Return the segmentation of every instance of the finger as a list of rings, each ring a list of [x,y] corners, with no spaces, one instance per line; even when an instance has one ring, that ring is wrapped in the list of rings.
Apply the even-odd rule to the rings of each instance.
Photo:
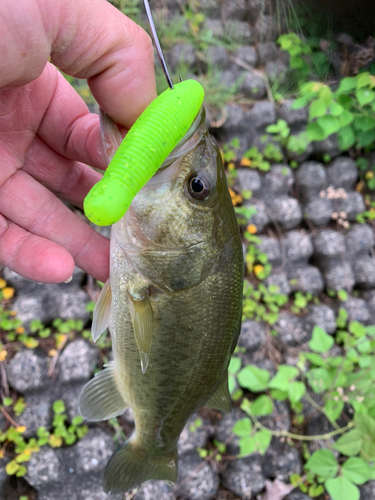
[[[0,213],[13,222],[32,234],[48,239],[64,247],[72,256],[78,266],[90,274],[104,281],[108,277],[109,257],[109,240],[103,237],[70,210],[47,189],[23,171],[18,171],[9,178],[0,189]]]
[[[58,197],[78,207],[82,208],[84,199],[92,187],[101,179],[102,175],[83,163],[70,160],[60,155],[46,144],[36,135],[30,148],[22,170],[31,176],[50,190]]]
[[[42,74],[33,84],[33,95],[37,101],[41,102],[41,96],[46,93],[46,89],[51,89],[49,101],[45,105],[46,109],[38,129],[38,135],[54,150],[61,155],[73,160],[80,161],[103,170],[107,167],[106,158],[103,152],[98,115],[90,112],[86,104],[81,97],[56,68],[51,64],[47,64]]]
[[[8,221],[0,215],[0,262],[19,274],[29,279],[46,283],[59,283],[65,281],[73,274],[74,268],[74,259],[68,251],[59,245],[38,236],[31,234],[17,225]]]
[[[116,121],[129,128],[141,113],[156,96],[153,62],[153,50],[150,38],[141,28],[105,0],[57,0],[51,4],[50,0],[31,1],[27,0],[3,0],[0,16],[0,52],[2,56],[2,64],[0,70],[0,86],[9,85],[19,85],[33,80],[41,74],[50,54],[53,62],[66,73],[81,78],[88,78],[89,84],[100,106]]]

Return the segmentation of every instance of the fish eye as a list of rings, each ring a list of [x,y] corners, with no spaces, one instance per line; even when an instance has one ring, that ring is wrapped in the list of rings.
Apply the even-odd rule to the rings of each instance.
[[[194,200],[203,201],[207,199],[211,193],[213,188],[213,184],[211,179],[206,175],[202,173],[199,174],[195,173],[189,177],[187,181],[187,190],[190,195]]]

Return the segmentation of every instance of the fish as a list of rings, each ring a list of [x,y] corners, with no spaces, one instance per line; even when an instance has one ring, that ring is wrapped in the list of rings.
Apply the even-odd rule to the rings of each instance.
[[[110,276],[103,288],[94,310],[92,332],[95,342],[108,326],[112,341],[113,361],[84,386],[79,399],[80,412],[87,420],[100,421],[115,417],[132,407],[135,423],[135,432],[110,458],[104,473],[103,489],[112,494],[131,490],[151,479],[173,482],[177,481],[178,465],[177,441],[189,417],[204,406],[224,412],[230,412],[230,396],[228,386],[228,366],[240,332],[242,313],[242,300],[244,265],[240,233],[227,185],[221,154],[205,123],[205,112],[203,106],[190,130],[152,178],[135,197],[123,218],[112,226],[110,246]],[[116,127],[102,114],[102,132],[105,145],[118,142]]]

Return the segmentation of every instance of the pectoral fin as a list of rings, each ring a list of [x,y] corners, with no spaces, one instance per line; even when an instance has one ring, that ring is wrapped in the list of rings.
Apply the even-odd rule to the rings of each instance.
[[[218,388],[211,398],[208,401],[205,405],[206,407],[215,409],[221,411],[228,414],[231,410],[231,406],[229,389],[228,384],[228,375],[227,370]]]
[[[122,414],[129,405],[124,400],[117,386],[115,376],[115,372],[113,364],[108,364],[103,371],[97,373],[94,378],[87,383],[82,390],[79,399],[79,409],[82,416],[91,421],[97,421],[106,420]]]
[[[134,299],[130,293],[128,294],[129,300],[129,306],[133,328],[134,329],[135,339],[139,350],[141,363],[142,373],[144,374],[147,369],[151,347],[154,324],[154,320],[152,308],[150,300],[147,294],[140,300]]]
[[[95,306],[93,316],[92,329],[91,329],[94,342],[96,342],[100,336],[105,330],[109,325],[110,318],[111,298],[111,291],[110,282],[108,278],[100,294]]]

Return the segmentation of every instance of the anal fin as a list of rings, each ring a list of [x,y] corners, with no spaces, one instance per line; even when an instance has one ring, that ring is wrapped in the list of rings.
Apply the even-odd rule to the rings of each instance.
[[[95,306],[93,315],[92,330],[91,328],[93,341],[96,342],[102,333],[108,328],[110,320],[111,299],[112,297],[111,293],[110,280],[108,279],[105,284],[100,294]]]
[[[146,372],[148,365],[151,348],[154,325],[154,318],[151,303],[147,293],[141,300],[135,300],[129,292],[129,307],[135,338],[139,351],[140,356],[142,373]]]
[[[226,370],[224,376],[219,386],[216,391],[213,395],[207,402],[204,406],[215,409],[221,411],[228,414],[231,410],[231,405],[229,389],[228,384],[228,374]]]
[[[97,421],[106,420],[122,414],[129,405],[124,400],[117,386],[115,375],[114,365],[112,363],[105,366],[104,370],[96,374],[94,378],[87,383],[82,390],[79,399],[79,409],[82,416],[91,421]]]

